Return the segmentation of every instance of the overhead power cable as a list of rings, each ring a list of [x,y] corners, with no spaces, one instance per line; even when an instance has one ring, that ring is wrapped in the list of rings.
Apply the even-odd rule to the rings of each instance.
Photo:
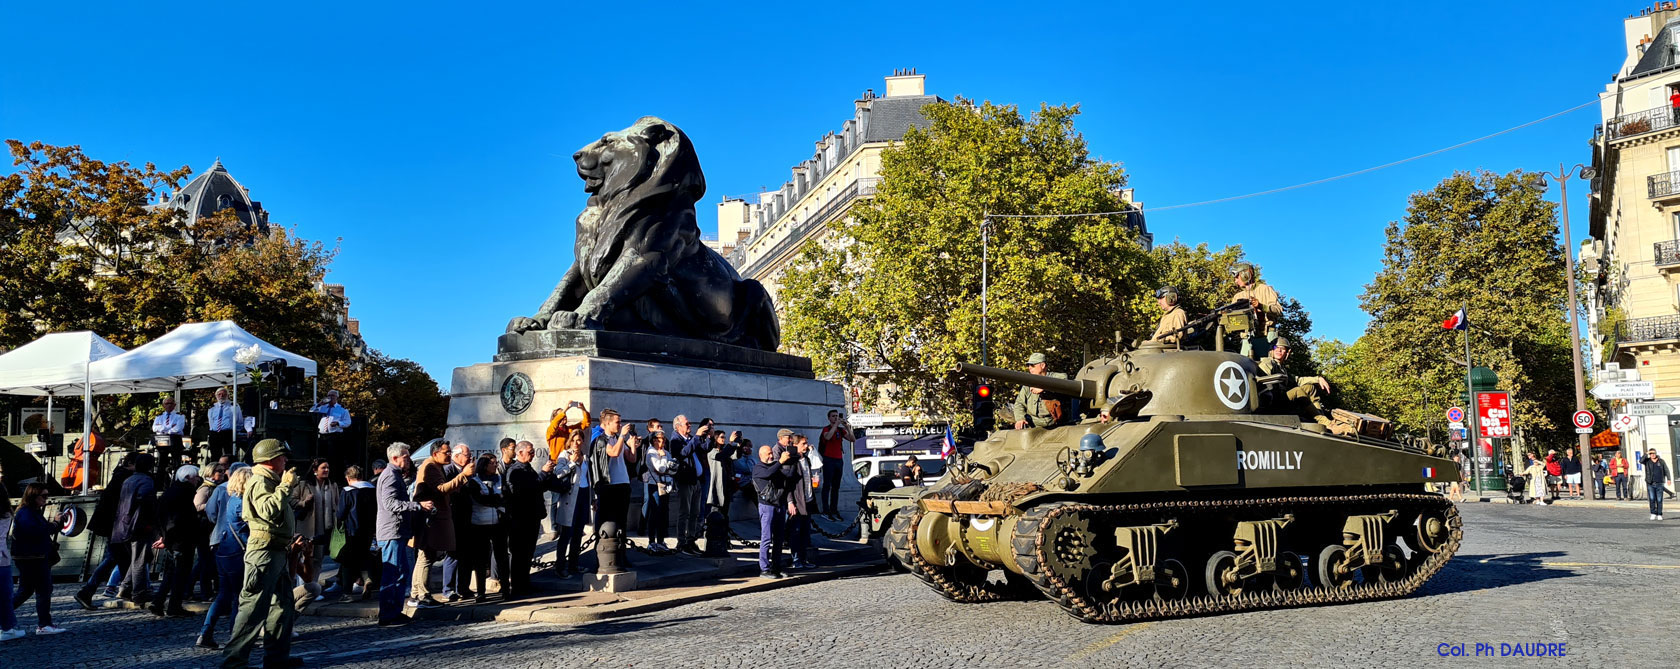
[[[1297,184],[1245,194],[1195,202],[1156,207],[1142,208],[1144,212],[1151,213],[1234,201],[1284,192],[1340,180],[1373,172],[1430,157],[1497,137],[1541,123],[1598,103],[1595,99],[1559,112],[1490,134],[1449,146],[1406,158],[1346,173]],[[1089,217],[1127,214],[1138,212],[1139,209],[1118,211],[1053,214],[986,214],[990,218],[1013,218],[1022,219],[1045,218]]]

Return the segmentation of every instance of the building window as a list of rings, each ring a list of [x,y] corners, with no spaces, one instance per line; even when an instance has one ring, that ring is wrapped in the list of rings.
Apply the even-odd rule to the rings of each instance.
[[[219,210],[232,207],[233,203],[231,197],[227,194],[222,194],[217,197],[216,209]]]

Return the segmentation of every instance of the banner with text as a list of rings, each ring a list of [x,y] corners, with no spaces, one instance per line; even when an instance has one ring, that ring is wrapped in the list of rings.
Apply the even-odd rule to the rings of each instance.
[[[1512,425],[1508,393],[1501,391],[1477,393],[1476,401],[1480,436],[1488,438],[1506,438],[1512,436]]]

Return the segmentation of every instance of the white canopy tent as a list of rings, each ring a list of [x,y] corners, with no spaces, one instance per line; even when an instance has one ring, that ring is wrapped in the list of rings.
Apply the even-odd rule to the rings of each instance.
[[[250,381],[249,369],[234,359],[238,350],[255,345],[259,350],[258,361],[285,360],[287,366],[302,368],[305,376],[314,377],[318,368],[314,361],[286,351],[258,338],[231,321],[185,324],[151,342],[122,354],[97,361],[90,366],[89,381],[100,393],[167,391],[210,388]]]
[[[50,334],[0,356],[0,393],[17,395],[48,396],[47,424],[51,425],[54,397],[61,394],[81,394],[84,402],[82,433],[84,437],[91,432],[91,407],[92,385],[88,381],[92,363],[121,355],[124,351],[95,333],[83,331]],[[89,489],[91,477],[84,476],[84,493]],[[91,449],[84,448],[84,453],[91,463]]]
[[[124,350],[92,332],[79,331],[50,334],[0,356],[0,393],[17,395],[46,396],[80,394],[84,391],[90,363],[124,354]]]

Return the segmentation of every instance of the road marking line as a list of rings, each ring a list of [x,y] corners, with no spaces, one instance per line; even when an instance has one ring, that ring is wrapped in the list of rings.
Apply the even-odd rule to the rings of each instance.
[[[1076,653],[1067,657],[1066,661],[1070,662],[1086,657],[1116,644],[1128,636],[1155,623],[1151,622],[1143,622],[1134,624],[1107,639],[1093,643]]]
[[[1660,565],[1638,564],[1602,563],[1551,562],[1550,562],[1541,562],[1541,566],[1556,567],[1620,567],[1640,569],[1680,569],[1680,565]]]
[[[1554,561],[1540,561],[1538,565],[1548,567],[1620,567],[1640,569],[1680,569],[1680,565],[1625,564],[1620,563],[1570,562]],[[1499,555],[1480,560],[1479,563],[1486,564],[1492,561],[1518,557],[1517,555]]]
[[[433,635],[425,634],[403,637],[393,639],[377,640],[369,642],[370,645],[376,645],[391,644],[429,638]]]

